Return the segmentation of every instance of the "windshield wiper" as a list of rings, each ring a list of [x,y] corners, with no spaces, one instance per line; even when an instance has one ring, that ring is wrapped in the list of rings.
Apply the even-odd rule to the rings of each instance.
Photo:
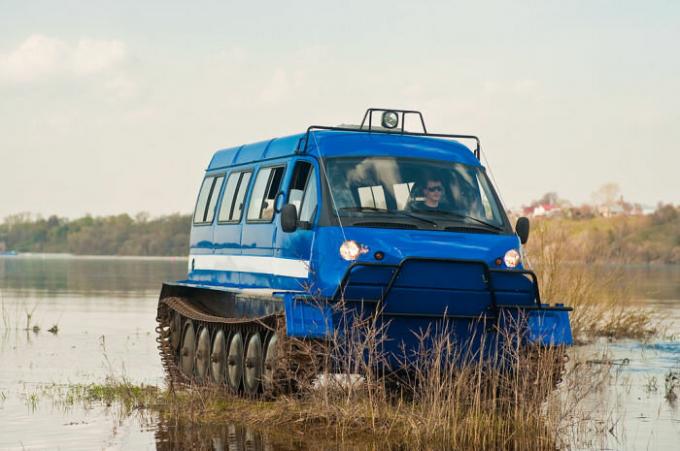
[[[480,224],[488,227],[498,231],[503,231],[503,228],[494,224],[487,222],[475,217],[468,215],[452,213],[451,214],[461,218],[463,219],[467,219],[472,220]]]
[[[396,210],[390,210],[382,208],[373,207],[365,206],[349,206],[345,207],[342,207],[338,210],[343,211],[356,211],[361,212],[366,211],[401,215],[399,216],[412,218],[429,224],[435,227],[439,227],[439,225],[436,221],[422,217],[408,212]]]
[[[359,212],[366,211],[389,212],[389,210],[382,208],[373,207],[365,206],[349,206],[345,207],[342,207],[337,210],[342,211],[355,211]]]
[[[435,210],[429,211],[428,209],[427,213],[430,213],[445,216],[443,215],[448,215],[457,217],[462,219],[466,219],[474,221],[480,224],[498,231],[503,231],[503,228],[494,224],[487,222],[472,216],[453,212],[441,210]]]
[[[420,221],[428,223],[436,227],[439,227],[439,225],[436,221],[422,217],[418,215],[404,211],[402,211],[392,210],[391,212],[395,213],[412,218],[420,220]]]

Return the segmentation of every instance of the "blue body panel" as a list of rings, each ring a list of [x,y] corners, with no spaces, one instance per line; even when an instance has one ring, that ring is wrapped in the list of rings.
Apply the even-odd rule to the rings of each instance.
[[[567,308],[550,308],[541,302],[534,275],[520,267],[510,270],[500,263],[509,249],[522,250],[517,234],[509,232],[428,230],[326,225],[313,224],[290,233],[282,232],[279,213],[268,223],[246,221],[248,203],[246,199],[241,223],[193,226],[191,237],[191,251],[188,279],[179,284],[231,290],[268,290],[279,293],[285,308],[287,332],[290,336],[320,338],[332,334],[342,321],[335,308],[340,299],[357,311],[379,312],[390,338],[386,345],[394,353],[403,345],[411,349],[416,345],[415,334],[437,325],[445,327],[457,341],[464,342],[472,337],[490,337],[488,322],[498,324],[502,317],[526,316],[523,338],[527,341],[553,345],[572,344]],[[303,160],[312,164],[317,178],[322,169],[317,157],[390,156],[437,160],[481,166],[469,148],[455,141],[416,136],[330,131],[312,132],[307,152],[302,154],[304,134],[295,135],[218,151],[211,160],[207,173],[228,175],[233,170],[251,169],[254,179],[260,167],[285,165],[281,197],[277,196],[276,211],[282,206],[296,161]],[[341,258],[339,249],[344,240],[355,240],[368,250],[351,263]],[[385,256],[378,261],[374,254],[380,250]],[[318,190],[318,204],[323,202],[322,190]]]
[[[528,319],[529,335],[528,340],[535,343],[539,343],[545,345],[573,345],[573,339],[567,310],[555,310],[553,311],[538,311],[530,312]]]

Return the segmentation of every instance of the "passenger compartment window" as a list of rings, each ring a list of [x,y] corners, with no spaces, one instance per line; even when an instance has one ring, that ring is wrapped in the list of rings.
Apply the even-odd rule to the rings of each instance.
[[[218,220],[220,222],[229,222],[238,223],[241,219],[244,199],[246,194],[249,182],[251,176],[251,172],[235,172],[231,173],[228,179],[220,209]]]
[[[276,196],[279,190],[283,175],[284,167],[262,168],[257,175],[250,201],[247,218],[249,220],[271,221],[273,219]]]
[[[413,182],[402,183],[394,184],[393,187],[394,194],[398,210],[405,210],[409,202],[411,196],[411,192],[415,183]]]
[[[214,217],[217,201],[224,177],[222,176],[210,176],[205,178],[201,187],[194,216],[194,224],[207,224],[212,223]]]
[[[382,185],[377,185],[371,186],[358,187],[358,191],[360,203],[360,207],[365,207],[381,209],[386,209],[387,207],[384,191]]]
[[[288,203],[295,205],[298,213],[298,217],[299,221],[312,222],[317,206],[317,183],[313,166],[310,162],[300,161],[296,163],[295,168],[289,189]]]

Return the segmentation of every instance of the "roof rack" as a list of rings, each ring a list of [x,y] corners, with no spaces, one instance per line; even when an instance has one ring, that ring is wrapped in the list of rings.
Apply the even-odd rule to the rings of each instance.
[[[362,120],[361,125],[357,128],[314,125],[309,126],[304,137],[304,146],[300,150],[304,153],[307,151],[310,133],[314,130],[326,130],[365,133],[396,134],[412,136],[421,136],[445,138],[470,139],[475,141],[476,145],[473,151],[476,158],[480,161],[480,141],[478,137],[473,135],[452,134],[428,133],[422,113],[414,110],[405,110],[382,108],[368,108]],[[423,132],[411,132],[405,131],[405,120],[408,115],[417,115],[423,128]],[[381,122],[380,126],[374,125],[373,120],[373,114],[377,112],[382,112]],[[388,115],[390,120],[397,122],[386,123],[386,119]]]

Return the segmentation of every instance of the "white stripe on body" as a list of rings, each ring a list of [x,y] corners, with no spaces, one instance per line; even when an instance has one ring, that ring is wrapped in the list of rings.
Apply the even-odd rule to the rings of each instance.
[[[210,270],[240,272],[245,272],[276,275],[300,278],[307,278],[309,274],[309,261],[266,256],[193,254],[189,256],[189,271],[192,271],[192,261],[194,270]]]

